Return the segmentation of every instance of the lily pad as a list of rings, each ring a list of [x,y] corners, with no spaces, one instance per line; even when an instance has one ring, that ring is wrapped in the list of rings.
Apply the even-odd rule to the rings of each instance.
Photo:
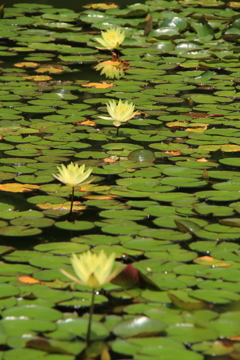
[[[131,320],[126,320],[117,324],[114,328],[113,331],[116,335],[118,335],[123,338],[126,338],[135,336],[143,334],[151,336],[153,335],[161,332],[165,329],[166,325],[162,322],[158,320],[152,319],[145,317],[136,317],[135,319]]]

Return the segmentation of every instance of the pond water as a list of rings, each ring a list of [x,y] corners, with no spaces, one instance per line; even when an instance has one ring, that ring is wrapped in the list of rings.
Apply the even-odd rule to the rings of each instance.
[[[0,83],[0,149],[1,153],[0,244],[0,331],[1,347],[0,360],[20,359],[72,360],[77,359],[129,359],[144,360],[181,358],[187,360],[202,360],[220,356],[223,360],[240,358],[240,231],[240,182],[239,161],[240,141],[239,120],[240,76],[239,57],[240,5],[236,2],[185,0],[179,1],[149,0],[141,4],[119,1],[120,8],[100,3],[94,8],[82,7],[75,1],[52,3],[41,1],[33,4],[9,1],[4,12],[0,9]],[[87,286],[77,285],[61,272],[60,268],[72,274],[71,253],[81,254],[90,249],[97,254],[103,249],[108,256],[114,252],[122,271],[115,279],[96,292],[90,347],[85,351],[91,292]],[[91,168],[90,182],[75,188],[72,217],[68,213],[71,205],[71,188],[54,179],[59,166],[71,162]],[[136,112],[117,129],[112,120],[102,119],[108,115],[107,106],[112,100],[132,103]],[[112,26],[125,32],[125,39],[115,52],[99,49],[98,37]]]

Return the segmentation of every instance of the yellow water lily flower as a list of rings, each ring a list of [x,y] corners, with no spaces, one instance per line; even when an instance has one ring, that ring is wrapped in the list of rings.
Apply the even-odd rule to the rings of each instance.
[[[118,48],[125,38],[125,33],[123,30],[122,32],[120,28],[111,28],[109,29],[101,32],[101,38],[99,37],[95,37],[94,40],[100,43],[103,47],[98,49],[106,49],[110,50]]]
[[[122,68],[118,65],[122,65],[120,61],[116,62],[110,61],[105,61],[96,65],[95,68],[97,71],[100,70],[102,70],[101,71],[100,75],[104,75],[104,73],[107,78],[111,78],[111,79],[115,78],[119,79],[119,78],[124,76],[124,72]]]
[[[55,175],[54,173],[53,176],[61,182],[67,185],[67,186],[74,187],[79,185],[85,181],[90,175],[93,169],[89,168],[86,172],[85,169],[85,164],[84,164],[80,166],[76,163],[75,164],[71,162],[67,167],[63,164],[61,164],[61,167],[57,167],[59,174]]]
[[[118,127],[124,122],[126,122],[135,116],[137,112],[138,111],[134,112],[135,105],[132,103],[128,103],[128,101],[124,102],[120,99],[118,103],[117,104],[114,100],[110,101],[108,105],[107,103],[107,108],[108,112],[111,117],[107,117],[99,116],[101,118],[107,120],[113,120],[113,125],[117,127]]]
[[[73,268],[78,278],[70,274],[63,269],[60,269],[62,273],[72,280],[79,284],[88,286],[94,289],[105,284],[113,279],[116,275],[118,271],[118,268],[111,272],[115,261],[115,254],[113,253],[108,256],[102,249],[98,254],[88,251],[78,256],[75,254],[73,254],[71,260]]]

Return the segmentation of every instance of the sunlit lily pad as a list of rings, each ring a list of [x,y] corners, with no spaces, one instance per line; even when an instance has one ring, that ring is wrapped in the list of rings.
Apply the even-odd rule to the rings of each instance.
[[[165,329],[166,325],[163,322],[145,317],[139,317],[132,320],[126,320],[117,324],[113,329],[114,333],[124,338],[130,337],[142,334],[147,334],[147,332],[149,336],[161,332]]]
[[[80,231],[81,230],[83,231],[91,229],[94,227],[94,224],[90,222],[86,221],[76,221],[73,223],[66,221],[62,222],[59,222],[55,223],[55,226],[61,229],[68,230]]]
[[[217,330],[215,330],[207,328],[199,328],[190,323],[185,323],[180,327],[176,325],[178,324],[170,325],[168,328],[168,333],[171,339],[178,340],[178,341],[183,342],[193,343],[206,340],[215,340],[218,338],[218,334]]]
[[[205,341],[199,344],[194,344],[191,348],[197,351],[200,351],[205,354],[214,355],[224,355],[229,354],[233,352],[233,348],[231,347],[225,346],[224,342],[222,341],[216,340],[218,341],[210,342]]]
[[[21,316],[25,316],[29,318],[35,319],[39,319],[46,318],[51,321],[55,321],[60,319],[63,317],[62,316],[61,312],[57,311],[57,310],[45,307],[37,306],[27,307],[29,306],[25,306],[23,307],[19,306],[14,308],[6,310],[5,311],[3,315],[3,319],[9,316],[14,316],[16,317]]]
[[[65,242],[67,243],[61,242],[60,244],[58,243],[52,243],[36,245],[35,248],[38,251],[46,252],[56,254],[69,254],[83,252],[89,249],[89,246],[87,245],[79,244],[72,242],[73,243]]]
[[[189,295],[202,300],[206,300],[206,298],[208,302],[224,304],[222,303],[228,303],[232,301],[237,301],[240,299],[240,295],[232,292],[229,292],[221,290],[217,290],[213,289],[215,290],[198,290],[194,291],[194,292],[194,296],[192,291]]]
[[[96,225],[101,226],[102,226],[102,231],[107,233],[114,234],[120,234],[124,235],[137,234],[139,230],[145,229],[145,226],[143,225],[137,224],[136,222],[128,220],[121,220],[115,221],[115,218],[114,221],[104,222],[100,223],[96,223]]]
[[[26,358],[26,360],[30,360],[33,356],[34,357],[38,359],[43,359],[43,358],[47,353],[43,351],[32,349],[11,349],[5,356],[7,360],[12,360],[17,357],[21,357],[22,356]]]
[[[80,318],[78,319],[62,320],[58,325],[58,330],[64,331],[66,334],[72,334],[76,337],[79,337],[85,339],[86,337],[86,328],[88,320],[84,318]],[[92,339],[99,339],[99,340],[103,339],[107,337],[109,333],[106,327],[102,324],[96,321],[93,321],[92,325],[91,334]]]
[[[56,329],[56,325],[52,322],[39,319],[16,318],[12,318],[6,318],[2,321],[2,325],[6,333],[7,334],[13,336],[22,336],[23,334],[27,332],[31,334],[37,334],[38,332],[51,331],[55,330]]]
[[[48,254],[43,255],[40,257],[34,257],[29,260],[29,263],[34,266],[47,269],[53,269],[61,267],[65,267],[66,265],[70,264],[70,260],[68,258],[59,256],[55,256],[47,253]]]
[[[27,218],[22,217],[11,221],[10,223],[13,225],[18,226],[28,226],[32,228],[44,228],[52,226],[54,224],[54,220],[50,219],[42,218],[41,219]]]
[[[38,228],[29,228],[28,226],[20,225],[18,226],[14,226],[2,227],[1,230],[1,234],[4,236],[24,237],[27,236],[34,236],[40,234],[42,231]]]
[[[104,210],[106,211],[101,211],[99,214],[100,216],[108,218],[113,218],[131,220],[140,220],[144,218],[145,216],[145,215],[142,211],[138,210],[119,210],[121,211],[113,210]]]

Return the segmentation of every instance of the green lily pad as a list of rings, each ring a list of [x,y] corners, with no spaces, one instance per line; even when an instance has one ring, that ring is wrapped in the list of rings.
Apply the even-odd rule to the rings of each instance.
[[[46,318],[50,321],[56,321],[62,318],[62,316],[61,312],[57,311],[57,310],[46,307],[40,306],[20,306],[12,308],[5,310],[2,314],[3,318],[9,317],[11,316],[15,317],[24,316],[28,318],[42,320],[40,319]]]
[[[34,358],[37,360],[43,359],[46,355],[47,353],[44,351],[37,350],[33,349],[12,349],[8,351],[7,351],[4,356],[6,360],[11,360],[16,359],[16,357],[20,358],[23,357],[27,360],[30,360]]]
[[[58,331],[61,331],[66,333],[67,334],[71,334],[75,336],[75,337],[79,337],[85,339],[86,337],[86,329],[88,322],[88,320],[84,318],[78,318],[80,319],[75,319],[65,320],[61,321],[58,326]],[[96,321],[92,321],[91,332],[91,339],[98,340],[104,339],[104,338],[108,337],[109,333],[106,327],[102,324]]]
[[[231,337],[238,336],[237,333],[237,325],[239,317],[239,312],[226,312],[225,314],[221,314],[219,318],[211,322],[210,325],[212,329],[216,329],[221,337]]]
[[[72,242],[72,243],[67,242],[55,243],[51,242],[51,243],[37,245],[33,248],[38,251],[50,253],[55,254],[65,254],[80,253],[88,250],[89,248],[89,246],[84,244],[80,244]]]
[[[142,211],[138,210],[104,210],[106,211],[101,211],[99,214],[100,216],[108,218],[113,218],[131,220],[139,220],[144,219],[145,215]]]
[[[13,317],[15,318],[7,318],[3,319],[1,323],[4,329],[5,333],[9,335],[10,336],[21,336],[26,333],[33,334],[33,335],[38,333],[39,332],[47,332],[56,330],[56,326],[53,322],[37,319],[17,318]]]
[[[17,225],[19,226],[10,226],[2,227],[1,230],[1,235],[4,236],[24,237],[27,236],[34,236],[40,234],[42,231],[38,228],[30,228],[27,226],[21,225]]]
[[[194,298],[196,298],[207,301],[212,303],[216,303],[221,304],[228,303],[232,301],[237,301],[240,299],[240,295],[229,291],[219,290],[214,290],[216,289],[211,290],[207,290],[201,289],[189,293],[190,296],[194,296]]]
[[[81,230],[83,231],[91,229],[95,226],[93,223],[86,221],[76,221],[73,223],[66,221],[62,221],[64,222],[59,222],[55,223],[55,226],[58,228],[66,230],[70,230],[77,231]]]
[[[152,319],[145,317],[137,317],[137,318],[130,320],[126,320],[119,323],[114,327],[113,332],[117,335],[123,338],[133,337],[134,336],[144,334],[153,335],[162,332],[166,327],[166,325],[162,322],[158,320]]]
[[[179,341],[184,343],[192,343],[209,340],[215,340],[218,338],[218,334],[217,330],[206,328],[199,328],[189,323],[183,323],[181,327],[177,326],[177,324],[171,325],[168,328],[168,334],[171,339]]]

